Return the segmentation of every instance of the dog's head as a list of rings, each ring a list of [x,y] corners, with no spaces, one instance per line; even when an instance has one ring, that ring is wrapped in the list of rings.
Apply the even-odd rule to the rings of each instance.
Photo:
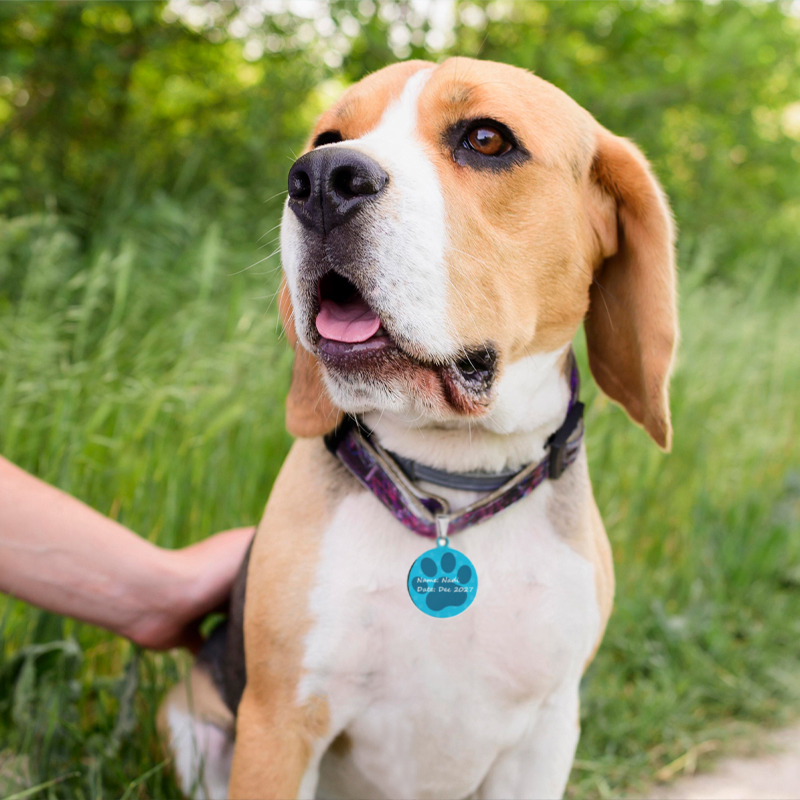
[[[285,283],[281,296],[282,317],[297,354],[286,419],[294,434],[309,437],[332,429],[341,414],[382,410],[443,421],[489,414],[502,370],[527,355],[563,350],[584,318],[591,368],[599,386],[666,448],[671,440],[667,387],[677,333],[672,222],[667,203],[643,156],[632,144],[609,133],[563,92],[524,70],[501,64],[454,57],[438,66],[417,60],[389,66],[354,85],[318,120],[306,151],[291,168],[281,238]]]

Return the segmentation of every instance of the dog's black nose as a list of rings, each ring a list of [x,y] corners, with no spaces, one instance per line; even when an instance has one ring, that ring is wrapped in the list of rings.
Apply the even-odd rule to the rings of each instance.
[[[355,150],[341,147],[326,147],[309,152],[297,160],[289,172],[288,183],[289,205],[302,223],[324,235],[345,222],[366,204],[376,199],[384,189],[389,177],[376,161]]]

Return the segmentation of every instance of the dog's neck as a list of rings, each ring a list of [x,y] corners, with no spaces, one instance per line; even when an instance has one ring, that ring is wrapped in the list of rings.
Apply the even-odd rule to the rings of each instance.
[[[483,417],[446,424],[394,413],[372,412],[362,415],[365,424],[372,430],[383,448],[426,465],[453,472],[495,472],[518,469],[545,456],[547,438],[563,423],[569,404],[569,345],[558,351],[528,356],[509,366],[498,380],[491,412]],[[475,493],[426,486],[437,493],[444,495],[457,507],[468,503]]]

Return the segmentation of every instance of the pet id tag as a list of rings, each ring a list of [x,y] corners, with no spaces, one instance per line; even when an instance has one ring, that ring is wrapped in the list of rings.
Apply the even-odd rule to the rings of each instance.
[[[450,547],[447,535],[448,517],[440,514],[436,520],[439,533],[436,547],[425,552],[416,559],[409,572],[407,585],[410,596],[417,608],[432,617],[443,618],[456,616],[466,610],[474,601],[478,586],[477,573],[473,564],[464,554]]]

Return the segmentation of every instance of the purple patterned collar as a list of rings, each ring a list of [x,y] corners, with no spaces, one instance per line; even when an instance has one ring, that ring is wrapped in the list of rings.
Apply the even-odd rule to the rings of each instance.
[[[451,513],[448,502],[443,498],[422,490],[409,476],[424,477],[426,469],[433,481],[445,485],[456,485],[480,478],[474,473],[447,473],[429,468],[415,470],[408,468],[416,462],[397,458],[382,448],[356,418],[349,417],[332,433],[325,438],[326,445],[363,486],[373,493],[402,524],[419,535],[433,538],[443,533],[456,533],[490,518],[529,494],[546,479],[557,479],[578,456],[584,432],[582,417],[584,406],[578,399],[579,387],[579,374],[574,358],[570,378],[570,398],[567,415],[563,424],[547,441],[548,453],[542,461],[525,466],[479,500],[456,513]],[[445,483],[444,476],[450,475],[453,479]]]

